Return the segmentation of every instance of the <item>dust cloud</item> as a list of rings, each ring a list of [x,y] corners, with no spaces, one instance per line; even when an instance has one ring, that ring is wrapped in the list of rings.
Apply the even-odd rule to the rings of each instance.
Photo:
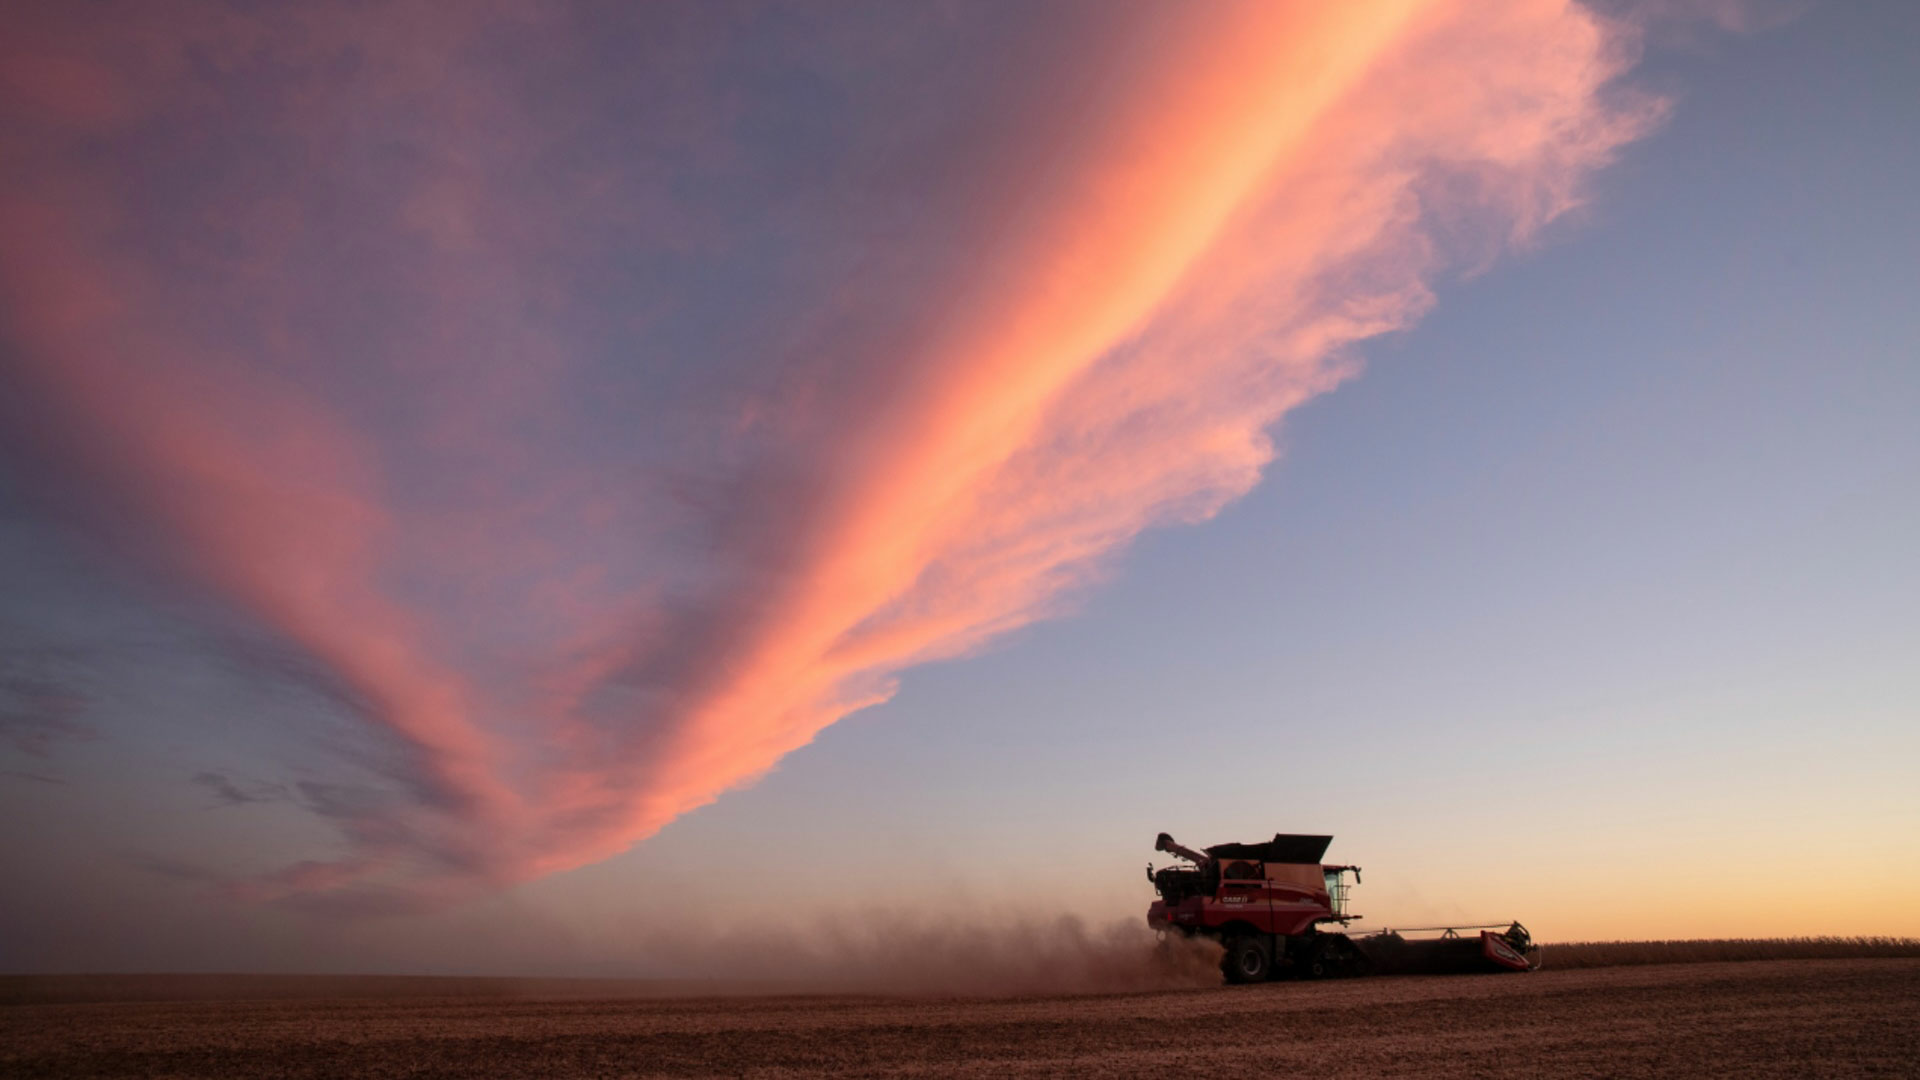
[[[1219,985],[1221,948],[1214,942],[1171,935],[1164,939],[1133,919],[1092,926],[1078,917],[1021,918],[995,924],[886,914],[856,918],[841,917],[809,926],[725,931],[711,936],[681,933],[648,942],[648,958],[673,977],[715,981],[742,980],[793,991],[972,997],[1121,992]]]

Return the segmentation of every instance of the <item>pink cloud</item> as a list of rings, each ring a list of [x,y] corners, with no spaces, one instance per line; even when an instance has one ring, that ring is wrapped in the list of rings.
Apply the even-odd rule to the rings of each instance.
[[[1227,4],[1152,12],[1150,26],[1047,27],[1079,50],[1010,60],[980,100],[904,87],[890,126],[840,156],[761,131],[720,61],[733,26],[647,26],[665,41],[639,116],[596,114],[627,77],[590,78],[595,28],[562,18],[440,21],[434,7],[398,19],[193,20],[167,55],[217,56],[217,78],[154,64],[135,115],[85,77],[41,78],[52,104],[0,146],[29,165],[0,192],[0,292],[18,349],[7,375],[52,417],[37,445],[151,531],[150,560],[217,593],[323,663],[401,745],[412,795],[315,808],[341,826],[345,853],[232,886],[235,895],[365,911],[392,894],[439,900],[608,858],[765,771],[848,712],[887,700],[901,671],[1058,612],[1141,529],[1204,519],[1255,485],[1275,454],[1270,432],[1289,409],[1354,375],[1353,344],[1410,325],[1432,302],[1429,283],[1451,265],[1475,266],[1578,205],[1585,180],[1658,117],[1656,106],[1612,87],[1632,59],[1632,34],[1567,0],[1407,1],[1358,5]],[[164,219],[83,151],[102,128],[216,141],[236,125],[268,143],[161,175],[189,192]],[[756,243],[845,232],[865,239],[818,276],[755,295]],[[768,161],[815,180],[818,190],[741,200],[745,226],[702,202],[702,183],[748,189]],[[708,325],[728,356],[675,354],[663,327]],[[793,50],[824,69],[850,61],[830,32]],[[690,265],[740,274],[715,296],[679,284]],[[249,79],[266,85],[273,107],[238,118]],[[652,290],[638,257],[680,259]],[[500,43],[520,41],[529,70],[501,69]],[[909,45],[856,35],[882,58]]]

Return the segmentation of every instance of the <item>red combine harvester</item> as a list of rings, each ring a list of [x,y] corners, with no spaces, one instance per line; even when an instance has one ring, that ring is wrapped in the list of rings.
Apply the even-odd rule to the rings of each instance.
[[[1230,982],[1256,982],[1287,972],[1316,978],[1384,973],[1429,973],[1475,971],[1531,971],[1540,965],[1540,950],[1521,924],[1389,929],[1355,940],[1342,931],[1360,917],[1347,911],[1348,879],[1358,885],[1361,867],[1321,863],[1332,837],[1279,834],[1265,843],[1216,845],[1197,852],[1160,833],[1154,850],[1172,853],[1190,863],[1146,871],[1160,897],[1147,909],[1148,924],[1159,932],[1216,938],[1226,949],[1221,968]],[[1339,931],[1322,928],[1337,923]]]

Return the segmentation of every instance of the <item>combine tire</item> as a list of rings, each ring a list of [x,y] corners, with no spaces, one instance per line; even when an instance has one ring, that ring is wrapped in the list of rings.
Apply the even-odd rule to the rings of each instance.
[[[1233,983],[1250,983],[1264,981],[1271,977],[1272,963],[1267,943],[1258,937],[1244,936],[1229,939],[1226,943],[1226,952],[1221,961],[1222,970],[1227,980]]]
[[[1368,974],[1372,966],[1367,960],[1345,937],[1326,936],[1311,944],[1301,969],[1308,978],[1320,979]]]
[[[1350,974],[1360,978],[1374,974],[1374,965],[1372,959],[1349,940],[1345,945],[1345,950]]]

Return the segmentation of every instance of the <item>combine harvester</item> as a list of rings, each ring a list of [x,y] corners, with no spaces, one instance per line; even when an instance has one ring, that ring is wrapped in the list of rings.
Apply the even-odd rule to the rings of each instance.
[[[1160,897],[1148,907],[1147,921],[1156,931],[1217,939],[1225,949],[1221,968],[1230,982],[1259,982],[1289,973],[1315,978],[1372,974],[1531,971],[1540,965],[1540,949],[1521,924],[1388,929],[1358,939],[1322,927],[1337,923],[1341,929],[1361,917],[1347,912],[1348,873],[1358,885],[1361,867],[1320,863],[1333,837],[1278,834],[1266,843],[1216,845],[1197,852],[1160,833],[1154,850],[1172,853],[1191,864],[1146,870]]]

